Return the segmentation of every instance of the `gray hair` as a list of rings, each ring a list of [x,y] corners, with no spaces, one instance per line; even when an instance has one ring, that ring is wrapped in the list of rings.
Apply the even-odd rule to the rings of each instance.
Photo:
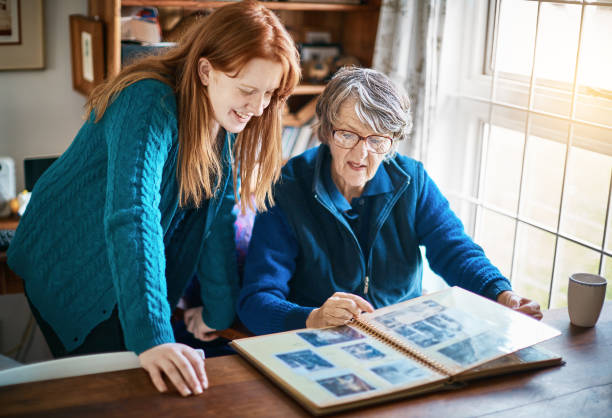
[[[408,95],[401,89],[397,87],[389,77],[382,73],[372,69],[353,67],[342,67],[332,78],[319,98],[316,107],[317,122],[314,129],[322,143],[328,143],[332,136],[333,127],[338,121],[339,109],[346,100],[351,98],[356,100],[355,109],[357,117],[374,131],[381,134],[392,136],[394,140],[392,149],[387,155],[388,159],[394,155],[399,141],[407,138],[412,128],[412,119]]]

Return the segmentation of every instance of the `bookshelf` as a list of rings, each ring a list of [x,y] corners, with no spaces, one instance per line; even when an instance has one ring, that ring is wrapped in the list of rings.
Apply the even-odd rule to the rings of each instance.
[[[338,3],[339,0],[324,2],[262,1],[266,6],[277,14],[297,43],[305,42],[305,31],[321,31],[330,33],[332,43],[341,44],[343,55],[353,56],[364,66],[371,67],[376,36],[381,0],[364,0],[362,4],[346,4]],[[168,0],[89,0],[89,15],[104,22],[104,35],[105,55],[104,72],[106,77],[112,77],[121,70],[121,7],[126,6],[169,7],[192,11],[219,8],[232,2],[230,1]],[[290,113],[285,116],[285,125],[298,126],[311,118],[312,114],[308,115],[303,111],[299,113],[304,107],[308,110],[314,112],[313,99],[324,90],[324,85],[305,82],[298,86],[288,103]]]

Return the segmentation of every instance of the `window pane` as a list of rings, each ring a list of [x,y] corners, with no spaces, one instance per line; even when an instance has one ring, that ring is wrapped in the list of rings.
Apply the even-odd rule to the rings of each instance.
[[[605,256],[604,259],[604,264],[602,272],[602,275],[607,279],[606,300],[612,300],[612,257]]]
[[[567,116],[570,112],[571,104],[571,92],[576,64],[580,24],[581,6],[551,3],[541,3],[536,56],[534,73],[535,81],[534,100],[533,107],[538,110]]]
[[[427,159],[424,164],[428,172],[438,185],[446,194],[453,193],[476,198],[478,193],[479,177],[484,124],[482,120],[488,120],[490,112],[490,105],[470,100],[460,100],[456,106],[452,106],[440,115],[434,127],[433,134],[427,145]]]
[[[559,237],[554,277],[553,280],[553,289],[551,297],[551,308],[563,307],[567,306],[567,290],[569,278],[571,274],[579,272],[597,274],[599,267],[600,253],[589,249],[581,245],[577,244]]]
[[[568,164],[561,221],[561,232],[599,247],[602,245],[604,225],[607,205],[612,167],[612,156],[602,153],[606,148],[598,149],[598,143],[594,141],[589,141],[589,137],[598,134],[594,129],[576,126],[574,132],[576,146],[571,147]]]
[[[491,261],[506,277],[510,277],[515,226],[515,220],[505,216],[483,208],[479,208],[478,215],[478,226],[476,234],[476,242],[483,247],[486,254]]]
[[[537,3],[530,1],[503,0],[501,3],[499,18],[499,24],[497,48],[495,60],[496,68],[499,71],[509,73],[520,74],[529,77],[531,73],[537,14]]]
[[[557,226],[565,160],[565,155],[568,130],[568,124],[551,118],[536,116],[531,116],[530,129],[526,151],[523,186],[522,190],[520,216],[531,222],[556,230]]]
[[[466,233],[472,237],[474,237],[475,228],[476,222],[476,215],[477,209],[476,205],[465,200],[455,197],[449,196],[448,198],[450,207],[463,223]]]
[[[594,6],[588,6],[585,10],[578,76],[579,93],[577,97],[576,118],[612,126],[612,76],[612,31],[612,7]]]
[[[489,135],[486,152],[484,177],[482,178],[483,186],[482,198],[485,203],[515,214],[517,210],[525,132],[524,113],[497,108],[493,117],[493,124],[489,126]],[[513,116],[519,118],[512,120]]]
[[[517,234],[516,255],[515,270],[513,274],[512,283],[513,290],[521,295],[537,301],[542,308],[546,308],[548,305],[553,263],[555,240],[554,234],[552,234],[519,222]]]
[[[610,75],[612,71],[612,8],[604,6],[587,6],[585,11],[578,79],[580,85],[612,91],[612,79]]]
[[[494,57],[494,63],[497,74],[495,100],[526,107],[528,100],[528,92],[529,80],[532,70],[537,12],[537,2],[528,1],[505,0],[501,3],[496,51]]]

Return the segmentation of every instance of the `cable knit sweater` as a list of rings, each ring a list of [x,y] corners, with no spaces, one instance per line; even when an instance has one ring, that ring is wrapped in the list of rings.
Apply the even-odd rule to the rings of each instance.
[[[221,190],[200,208],[182,209],[178,207],[177,159],[178,153],[178,132],[176,98],[170,87],[158,81],[144,80],[125,88],[108,108],[99,123],[93,123],[93,116],[85,123],[68,149],[41,177],[34,188],[31,200],[8,250],[8,262],[11,268],[24,279],[28,296],[46,321],[50,324],[68,351],[78,347],[93,327],[108,318],[117,304],[126,347],[138,353],[159,344],[174,341],[170,320],[171,311],[186,283],[195,274],[200,278],[204,306],[203,319],[211,328],[222,329],[228,327],[235,317],[233,308],[238,286],[233,229],[234,215],[230,212],[234,202],[229,157],[234,136],[227,134],[223,151],[224,171]]]

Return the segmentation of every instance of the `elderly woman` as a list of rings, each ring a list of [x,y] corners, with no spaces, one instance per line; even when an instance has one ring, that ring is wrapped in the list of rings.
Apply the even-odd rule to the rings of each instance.
[[[397,154],[395,150],[399,141],[406,139],[411,127],[409,101],[384,74],[370,69],[343,68],[328,84],[316,107],[318,120],[317,133],[323,144],[290,160],[283,169],[282,178],[274,192],[275,206],[268,211],[257,215],[245,267],[244,281],[237,305],[240,319],[253,333],[260,334],[307,327],[319,327],[341,324],[360,313],[420,296],[422,292],[422,262],[419,246],[424,245],[429,264],[450,285],[457,285],[539,319],[542,315],[538,304],[512,292],[510,282],[490,262],[481,248],[467,236],[461,223],[420,162]]]

